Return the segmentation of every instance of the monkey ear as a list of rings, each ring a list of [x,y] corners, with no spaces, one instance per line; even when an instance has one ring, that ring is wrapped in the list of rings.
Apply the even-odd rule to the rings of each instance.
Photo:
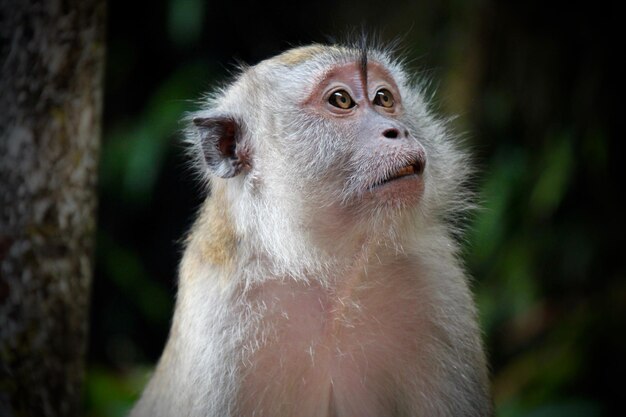
[[[231,116],[214,116],[212,117],[198,117],[193,119],[193,122],[200,134],[200,144],[204,158],[210,170],[216,175],[223,178],[229,178],[238,175],[244,167],[249,166],[247,154],[242,148],[243,130],[242,123]]]

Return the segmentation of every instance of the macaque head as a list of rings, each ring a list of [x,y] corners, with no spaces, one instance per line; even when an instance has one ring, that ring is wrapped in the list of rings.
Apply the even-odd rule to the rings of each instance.
[[[210,176],[213,187],[223,187],[237,207],[251,210],[246,216],[261,216],[267,223],[272,221],[272,212],[279,213],[274,221],[304,230],[335,230],[348,233],[364,223],[379,224],[377,220],[423,216],[436,205],[436,199],[445,192],[454,175],[446,175],[436,184],[441,151],[447,145],[445,129],[430,114],[417,86],[411,84],[398,62],[381,50],[364,48],[314,45],[291,50],[243,71],[233,84],[212,96],[206,109],[192,115],[192,136],[201,157],[201,166]]]

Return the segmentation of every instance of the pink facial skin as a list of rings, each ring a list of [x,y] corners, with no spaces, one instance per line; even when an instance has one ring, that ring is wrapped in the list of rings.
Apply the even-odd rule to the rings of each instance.
[[[334,67],[323,75],[318,83],[302,103],[304,109],[335,123],[339,131],[344,133],[345,137],[352,141],[352,151],[353,167],[358,171],[347,180],[347,188],[355,192],[359,199],[358,204],[367,204],[400,206],[417,204],[424,191],[424,183],[422,175],[426,164],[426,155],[423,147],[400,120],[404,113],[401,96],[397,85],[387,70],[377,62],[368,62],[366,75],[358,62],[351,62]],[[345,99],[351,100],[344,109],[334,97],[338,93]],[[383,103],[377,95],[383,93],[392,101]]]

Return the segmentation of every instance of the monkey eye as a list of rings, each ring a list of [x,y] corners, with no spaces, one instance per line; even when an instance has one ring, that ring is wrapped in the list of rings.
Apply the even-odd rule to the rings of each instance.
[[[348,109],[353,108],[356,104],[350,95],[344,90],[337,90],[331,94],[328,100],[330,104],[336,107],[343,109]]]
[[[392,108],[395,102],[393,96],[389,90],[382,88],[376,92],[373,102],[376,105],[388,108]]]

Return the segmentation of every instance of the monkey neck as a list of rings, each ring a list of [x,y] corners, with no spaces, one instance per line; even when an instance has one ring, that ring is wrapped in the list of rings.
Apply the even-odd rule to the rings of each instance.
[[[221,280],[242,280],[252,281],[268,279],[272,277],[289,277],[308,280],[315,279],[332,285],[335,275],[349,276],[348,281],[362,279],[361,275],[352,272],[364,269],[369,263],[396,257],[406,253],[404,239],[411,234],[411,216],[368,216],[360,218],[335,207],[326,208],[324,212],[310,213],[297,217],[279,211],[272,213],[273,205],[259,205],[264,212],[245,214],[251,218],[264,220],[259,222],[245,221],[238,225],[232,220],[243,216],[245,211],[230,201],[228,188],[221,183],[215,183],[210,197],[205,201],[190,235],[181,268],[181,281],[198,274],[193,272],[207,266],[220,271],[218,275]]]

